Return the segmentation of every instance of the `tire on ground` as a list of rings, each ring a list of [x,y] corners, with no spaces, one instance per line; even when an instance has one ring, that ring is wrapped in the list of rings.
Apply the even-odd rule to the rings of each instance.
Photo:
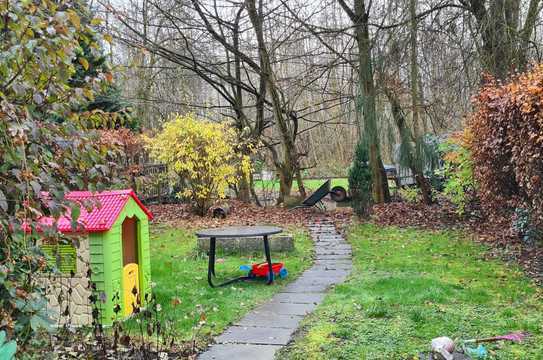
[[[330,194],[331,199],[336,202],[342,202],[346,200],[347,198],[347,193],[346,189],[341,186],[336,186],[331,189]]]

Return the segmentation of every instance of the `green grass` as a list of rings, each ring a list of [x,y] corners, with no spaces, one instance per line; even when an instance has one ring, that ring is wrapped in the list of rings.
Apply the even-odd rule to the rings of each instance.
[[[256,189],[265,190],[279,190],[279,180],[255,180],[254,183]],[[313,191],[317,189],[327,180],[325,179],[307,179],[302,182],[307,190]],[[337,178],[331,180],[331,187],[337,186],[341,186],[346,189],[348,189],[348,178]],[[298,191],[298,186],[297,181],[294,181],[292,187],[293,191]]]
[[[279,191],[279,180],[254,180],[255,189],[260,190],[272,191],[270,190]],[[324,183],[327,179],[307,179],[303,181],[306,190],[310,191],[314,191]],[[335,186],[340,186],[347,190],[349,189],[348,178],[335,178],[331,180],[331,188]],[[297,181],[295,180],[292,186],[292,191],[296,193],[298,189]],[[395,188],[395,183],[390,180],[388,182],[390,190],[391,189]]]
[[[201,319],[201,312],[205,314],[206,323],[197,336],[197,340],[206,341],[212,335],[220,334],[228,325],[237,320],[258,304],[267,300],[286,283],[292,280],[312,263],[312,243],[306,234],[300,231],[295,231],[295,251],[288,253],[272,253],[272,260],[284,262],[289,274],[285,280],[278,279],[269,287],[262,281],[239,282],[222,288],[210,288],[207,282],[207,256],[196,252],[196,237],[191,233],[180,229],[156,227],[151,236],[151,258],[152,280],[156,285],[153,290],[162,309],[161,313],[165,320],[162,326],[168,325],[168,331],[175,331],[177,340],[189,340],[195,335],[194,328]],[[241,255],[224,255],[218,252],[217,257],[219,261],[216,266],[217,281],[228,278],[243,275],[239,269],[240,265],[263,261],[263,254]],[[176,297],[182,302],[174,305]]]
[[[541,290],[528,281],[519,269],[508,267],[498,261],[484,259],[485,248],[465,239],[461,234],[449,232],[432,232],[362,225],[354,228],[349,238],[353,246],[355,267],[349,281],[337,287],[305,322],[297,341],[282,351],[280,359],[415,359],[419,351],[427,351],[432,337],[447,336],[456,339],[493,336],[518,330],[529,331],[532,335],[529,341],[521,344],[504,343],[488,345],[492,359],[543,359],[543,303]]]

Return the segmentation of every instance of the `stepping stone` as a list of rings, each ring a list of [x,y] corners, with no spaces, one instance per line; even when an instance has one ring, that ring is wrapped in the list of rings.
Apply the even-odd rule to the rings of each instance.
[[[352,261],[349,259],[339,259],[335,260],[331,259],[325,259],[323,260],[319,260],[315,261],[315,263],[314,268],[315,266],[326,265],[352,265]],[[313,268],[309,269],[312,270]]]
[[[341,240],[337,239],[321,239],[323,240],[316,241],[317,248],[321,246],[331,246],[333,245],[338,246],[346,244],[346,243]]]
[[[331,242],[327,241],[327,242],[316,243],[319,245],[315,248],[318,250],[318,249],[334,247],[338,247],[343,244],[340,242]]]
[[[305,284],[299,284],[293,283],[287,286],[286,286],[283,292],[288,293],[324,293],[326,290],[328,286],[324,284],[309,285]]]
[[[316,255],[316,260],[348,260],[351,258],[350,255]]]
[[[308,279],[309,278],[333,279],[339,282],[343,281],[348,275],[351,271],[341,269],[337,270],[338,269],[314,269],[316,270],[311,270],[305,273]]]
[[[207,351],[198,356],[198,360],[219,360],[223,359],[240,360],[253,360],[257,359],[266,360],[273,360],[276,352],[281,348],[281,346],[275,345],[262,345],[240,344],[231,344],[225,345],[221,344],[217,344],[211,346]]]
[[[344,270],[348,271],[352,270],[352,266],[339,264],[339,265],[336,266],[332,265],[320,265],[316,267],[315,266],[315,270],[324,270],[329,271],[340,270]]]
[[[298,326],[303,317],[298,315],[281,315],[276,313],[268,312],[251,312],[238,322],[234,325],[246,327],[260,327],[264,326],[272,328],[280,328],[291,329],[295,330]]]
[[[343,249],[325,248],[321,248],[322,249],[318,249],[316,252],[317,255],[344,255],[351,256],[352,254],[351,250],[349,249]]]
[[[301,286],[305,285],[310,286],[315,286],[322,285],[326,287],[330,286],[331,285],[339,283],[343,281],[343,278],[330,278],[314,277],[310,277],[312,278],[307,277],[307,278],[300,279],[300,281],[296,284]]]
[[[232,326],[216,339],[217,343],[225,344],[227,343],[250,344],[275,345],[284,345],[288,344],[291,335],[294,331],[293,329],[262,327],[250,327]],[[265,327],[265,322],[260,325]]]
[[[272,298],[271,302],[282,302],[296,304],[317,304],[321,302],[324,298],[324,294],[314,294],[292,293],[278,293]]]
[[[271,302],[265,305],[254,311],[257,313],[260,311],[274,313],[280,315],[294,315],[305,316],[316,308],[316,304],[298,304],[275,302]]]
[[[340,273],[340,271],[348,271],[346,270],[338,270],[334,269],[330,270],[323,269],[319,269],[305,277],[300,281],[304,281],[301,283],[318,283],[331,281],[334,282],[341,282],[345,280],[348,275]],[[319,275],[322,273],[326,275]],[[325,273],[330,273],[328,275]]]
[[[325,249],[332,248],[338,250],[347,250],[352,251],[352,247],[350,245],[346,245],[339,243],[340,244],[332,243],[324,243],[319,245],[320,249]]]

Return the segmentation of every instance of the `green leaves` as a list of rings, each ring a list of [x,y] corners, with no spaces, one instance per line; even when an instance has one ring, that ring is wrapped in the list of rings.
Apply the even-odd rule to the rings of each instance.
[[[0,331],[0,359],[7,360],[13,359],[16,352],[17,348],[16,342],[14,340],[8,341],[6,341],[6,335],[5,331]]]
[[[69,209],[72,222],[76,222],[80,212],[80,207],[66,202],[63,198],[66,191],[75,188],[103,188],[111,174],[96,135],[81,125],[87,115],[81,109],[106,83],[102,68],[97,68],[81,50],[85,46],[98,54],[101,38],[91,26],[84,0],[72,0],[66,9],[66,2],[14,0],[0,3],[0,27],[2,31],[0,45],[0,187],[0,232],[2,236],[0,250],[0,322],[23,346],[38,329],[50,328],[50,321],[45,310],[47,302],[44,296],[42,285],[35,275],[48,270],[36,243],[43,238],[57,240],[61,236],[42,224],[38,227],[38,220],[43,216],[60,217]],[[77,70],[93,70],[84,76],[85,81],[73,81]],[[10,358],[3,354],[12,353],[13,344],[0,348],[0,359]],[[104,64],[104,71],[111,71]]]
[[[71,206],[70,210],[71,209],[70,213],[71,215],[71,226],[74,231],[77,227],[77,221],[79,218],[81,209],[79,204],[75,204],[75,203]]]
[[[445,164],[443,172],[446,179],[444,186],[444,193],[452,203],[456,205],[457,213],[462,216],[464,215],[468,204],[475,198],[477,186],[473,172],[473,165],[471,153],[469,146],[468,140],[470,136],[467,130],[463,133],[457,133],[450,137],[445,143],[440,146],[440,150],[445,154],[444,158]]]
[[[353,162],[349,170],[349,186],[353,199],[354,210],[361,216],[366,216],[371,204],[371,197],[372,181],[371,172],[368,163],[368,150],[365,141],[360,141],[357,145]]]

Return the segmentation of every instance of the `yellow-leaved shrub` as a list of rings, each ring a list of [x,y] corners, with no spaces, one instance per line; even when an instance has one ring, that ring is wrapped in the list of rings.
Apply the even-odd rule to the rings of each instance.
[[[167,165],[170,172],[176,175],[185,186],[177,195],[190,200],[198,214],[204,215],[216,199],[225,198],[229,185],[237,185],[243,176],[248,176],[251,168],[249,157],[244,156],[236,151],[238,138],[235,130],[227,124],[213,122],[196,118],[194,114],[177,115],[164,124],[162,131],[152,138],[145,137],[146,146],[152,158]]]

